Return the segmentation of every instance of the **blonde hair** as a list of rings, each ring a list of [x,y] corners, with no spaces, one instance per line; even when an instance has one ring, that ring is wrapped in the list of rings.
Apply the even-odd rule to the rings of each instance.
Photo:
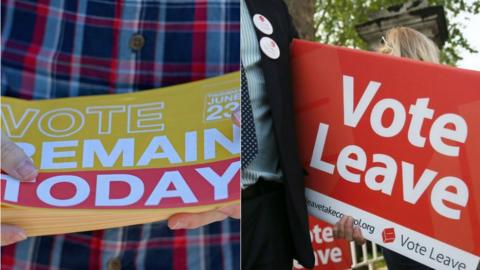
[[[395,27],[387,32],[385,38],[382,37],[384,44],[378,51],[385,54],[413,59],[433,63],[439,63],[439,50],[435,43],[423,34],[409,27]]]

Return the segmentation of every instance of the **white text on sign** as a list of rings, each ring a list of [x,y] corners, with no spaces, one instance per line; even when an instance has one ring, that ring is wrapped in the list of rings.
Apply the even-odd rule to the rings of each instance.
[[[322,159],[327,139],[329,125],[320,122],[311,160],[310,166],[326,173],[333,174],[336,168],[338,173],[344,180],[354,183],[360,183],[362,178],[369,189],[391,196],[397,180],[401,178],[403,190],[403,200],[411,204],[416,204],[420,197],[424,195],[428,187],[434,185],[429,198],[433,209],[440,215],[450,219],[460,219],[461,211],[467,204],[469,196],[468,188],[463,180],[455,176],[439,176],[437,171],[425,168],[417,180],[414,176],[418,170],[413,164],[403,160],[399,162],[392,157],[384,153],[372,153],[371,158],[367,158],[367,154],[359,145],[347,145],[340,151],[335,165]],[[424,122],[428,119],[433,121],[428,134],[429,143],[435,151],[447,157],[458,157],[460,153],[460,144],[465,143],[468,135],[468,127],[466,121],[459,115],[451,113],[443,114],[435,117],[435,110],[428,108],[429,98],[420,98],[408,109],[411,119],[408,129],[408,140],[411,145],[418,148],[426,147],[427,138],[421,135]],[[400,101],[390,98],[386,98],[378,101],[371,110],[370,123],[372,130],[379,136],[387,138],[397,136],[405,126],[407,115],[406,110]],[[344,124],[349,127],[356,128],[382,85],[378,82],[371,81],[355,106],[354,101],[354,77],[343,75],[343,96]],[[382,119],[387,110],[393,110],[393,119],[390,125],[384,126]],[[367,167],[368,160],[373,163],[383,165]],[[351,170],[353,169],[363,173],[358,173]]]

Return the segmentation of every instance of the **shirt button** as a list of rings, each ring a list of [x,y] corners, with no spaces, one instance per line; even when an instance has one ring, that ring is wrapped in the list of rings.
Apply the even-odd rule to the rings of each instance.
[[[133,51],[137,51],[141,50],[144,46],[145,42],[145,38],[140,34],[134,34],[130,39],[130,47]]]
[[[108,261],[107,266],[108,270],[121,270],[122,267],[120,258],[116,257],[117,258],[113,258]]]

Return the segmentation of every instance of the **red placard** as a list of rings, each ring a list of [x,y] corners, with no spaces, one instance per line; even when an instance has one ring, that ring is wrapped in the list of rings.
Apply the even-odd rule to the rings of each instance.
[[[366,238],[436,269],[478,269],[480,253],[480,233],[477,229],[480,225],[480,79],[480,72],[459,69],[373,53],[296,40],[293,44],[292,55],[295,96],[295,112],[302,159],[308,172],[306,195],[310,213],[330,223],[334,223],[344,215],[352,215]]]
[[[350,268],[352,264],[350,248],[348,242],[344,240],[335,240],[333,237],[333,227],[327,223],[312,216],[309,216],[310,232],[310,236],[315,257],[315,266],[313,269],[345,270]],[[294,265],[293,269],[305,269],[298,262],[294,261]]]

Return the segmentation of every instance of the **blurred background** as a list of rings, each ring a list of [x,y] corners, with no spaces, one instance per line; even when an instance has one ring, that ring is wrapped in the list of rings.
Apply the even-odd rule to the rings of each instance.
[[[345,46],[352,48],[367,49],[375,49],[384,33],[389,29],[395,26],[408,26],[423,33],[436,42],[441,50],[441,58],[443,63],[467,69],[480,70],[480,0],[418,0],[414,1],[388,0],[286,0],[295,24],[302,39],[317,41],[324,43]]]

